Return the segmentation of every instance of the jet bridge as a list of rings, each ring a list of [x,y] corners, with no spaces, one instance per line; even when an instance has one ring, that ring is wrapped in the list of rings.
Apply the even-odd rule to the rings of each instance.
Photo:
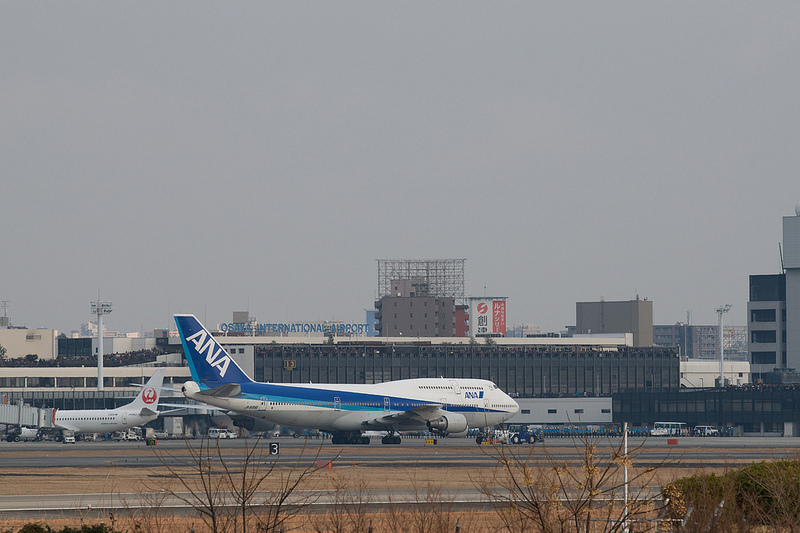
[[[20,432],[22,427],[35,428],[39,429],[44,428],[53,428],[53,409],[47,408],[46,409],[33,407],[20,400],[16,403],[0,403],[0,425],[5,426],[6,434],[11,434]]]

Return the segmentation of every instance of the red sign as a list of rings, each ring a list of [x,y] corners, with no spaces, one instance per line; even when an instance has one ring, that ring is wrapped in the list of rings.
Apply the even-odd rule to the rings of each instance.
[[[491,303],[493,304],[492,314],[493,328],[493,332],[505,336],[506,332],[506,302],[503,300],[495,300]]]
[[[148,387],[142,391],[142,399],[145,404],[151,404],[155,402],[157,398],[157,394],[154,388]]]
[[[482,315],[486,314],[488,311],[488,305],[482,302],[478,304],[477,309],[478,313]]]

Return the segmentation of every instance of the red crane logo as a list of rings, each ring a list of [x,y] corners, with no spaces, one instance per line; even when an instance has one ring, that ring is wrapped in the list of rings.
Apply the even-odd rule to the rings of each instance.
[[[142,391],[142,400],[147,404],[151,404],[155,402],[157,398],[157,394],[154,388],[148,387]]]

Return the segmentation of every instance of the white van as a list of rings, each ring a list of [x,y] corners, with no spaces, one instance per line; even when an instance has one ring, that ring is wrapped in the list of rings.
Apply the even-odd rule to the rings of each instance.
[[[694,429],[694,434],[697,436],[718,436],[719,432],[717,428],[712,426],[696,426]]]
[[[230,430],[226,429],[214,428],[210,428],[208,432],[208,438],[227,439],[233,439],[237,438],[237,434]]]

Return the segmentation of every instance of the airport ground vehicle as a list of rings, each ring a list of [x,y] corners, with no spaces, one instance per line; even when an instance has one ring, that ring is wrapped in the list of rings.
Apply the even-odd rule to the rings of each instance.
[[[514,424],[502,429],[497,429],[487,432],[480,431],[475,435],[477,444],[497,443],[495,444],[516,444],[525,443],[532,444],[536,442],[542,442],[543,438],[543,431],[541,425]]]
[[[526,443],[531,444],[542,441],[542,428],[538,425],[508,425],[508,443],[515,444]]]
[[[650,436],[689,436],[689,429],[686,423],[682,422],[655,422],[651,431]]]
[[[694,436],[719,436],[719,431],[716,427],[712,426],[696,426],[693,431]]]
[[[226,429],[214,428],[210,428],[208,432],[208,438],[230,439],[234,439],[238,437],[236,433],[230,430]]]
[[[10,426],[6,428],[7,433],[5,439],[9,442],[18,442],[24,440],[41,440],[41,437],[38,432],[37,428],[19,427],[12,427]]]
[[[133,428],[131,428],[125,431],[120,431],[116,432],[112,438],[112,440],[119,441],[137,441],[142,440],[142,435]]]

